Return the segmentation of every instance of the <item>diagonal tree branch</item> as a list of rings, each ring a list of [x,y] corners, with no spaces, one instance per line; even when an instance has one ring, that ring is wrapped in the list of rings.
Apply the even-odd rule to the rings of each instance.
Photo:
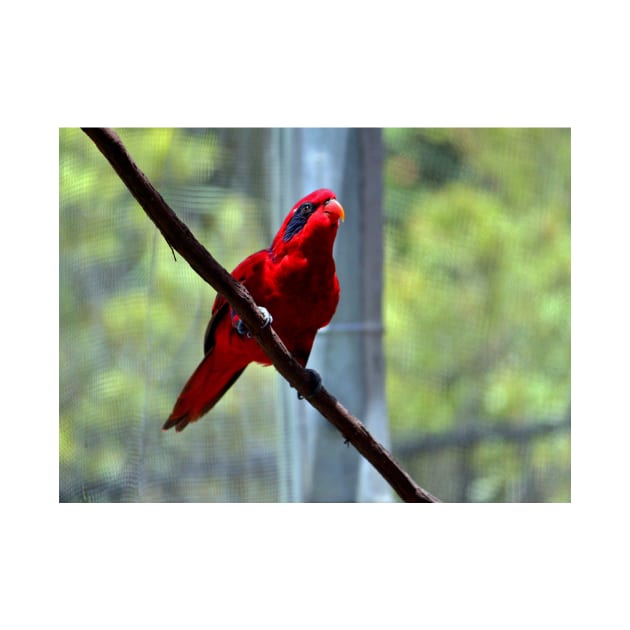
[[[309,372],[294,359],[271,326],[264,327],[265,321],[245,287],[234,279],[195,238],[188,228],[177,216],[132,159],[117,134],[111,130],[99,128],[82,129],[93,141],[157,227],[171,247],[177,251],[203,279],[226,298],[273,363],[277,371],[329,421],[339,430],[342,434],[379,472],[405,502],[439,502],[436,498],[418,486],[382,445],[376,441],[361,422],[351,414],[323,387],[312,395],[312,382]]]

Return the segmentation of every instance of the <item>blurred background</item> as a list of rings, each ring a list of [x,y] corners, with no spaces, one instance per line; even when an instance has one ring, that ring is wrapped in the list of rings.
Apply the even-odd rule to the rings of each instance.
[[[332,188],[347,212],[334,248],[343,295],[331,326],[319,333],[309,365],[320,371],[326,387],[360,418],[423,488],[449,502],[570,502],[570,129],[217,129],[117,129],[129,152],[173,209],[221,264],[230,270],[251,252],[267,247],[293,203],[316,188]],[[184,382],[202,358],[203,335],[215,293],[172,251],[89,138],[78,129],[60,129],[59,180],[60,208],[60,370],[59,501],[179,501],[258,502],[295,501],[399,501],[376,472],[270,367],[251,366],[210,414],[180,434],[160,431]]]

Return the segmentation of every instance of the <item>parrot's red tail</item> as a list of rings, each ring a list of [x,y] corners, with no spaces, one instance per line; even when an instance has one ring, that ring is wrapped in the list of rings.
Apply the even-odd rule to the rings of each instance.
[[[246,367],[241,364],[236,366],[232,370],[226,369],[225,361],[220,367],[216,365],[217,361],[212,351],[201,362],[185,385],[176,402],[172,412],[161,429],[165,431],[174,426],[177,432],[182,431],[188,424],[197,420],[211,409],[221,398],[239,377]]]

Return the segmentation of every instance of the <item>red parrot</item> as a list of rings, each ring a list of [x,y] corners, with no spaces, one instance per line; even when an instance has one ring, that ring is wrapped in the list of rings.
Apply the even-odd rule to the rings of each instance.
[[[333,192],[327,189],[321,189],[313,192],[296,203],[288,214],[269,248],[250,255],[233,270],[232,275],[246,287],[288,349],[302,366],[306,365],[317,331],[329,323],[335,312],[339,299],[340,289],[332,253],[339,222],[344,220],[344,211]],[[217,295],[212,308],[212,316],[207,326],[204,339],[204,358],[184,386],[168,419],[163,426],[163,430],[175,427],[178,432],[207,413],[221,398],[252,361],[268,366],[272,363],[222,295]]]

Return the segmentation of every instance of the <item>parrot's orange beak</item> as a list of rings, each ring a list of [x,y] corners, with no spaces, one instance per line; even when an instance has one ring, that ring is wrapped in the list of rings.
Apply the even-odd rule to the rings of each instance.
[[[335,199],[330,199],[325,203],[324,212],[332,215],[338,217],[342,221],[344,221],[345,217],[344,209],[340,203]]]

